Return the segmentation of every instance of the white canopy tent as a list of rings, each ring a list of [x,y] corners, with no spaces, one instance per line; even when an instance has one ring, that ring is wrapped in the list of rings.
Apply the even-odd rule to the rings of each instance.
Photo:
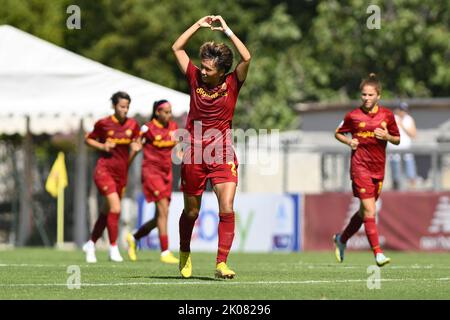
[[[25,135],[23,146],[24,154],[18,194],[20,203],[18,245],[25,245],[30,234],[31,226],[30,222],[33,216],[33,176],[32,169],[33,148],[30,134],[77,133],[78,138],[74,179],[74,195],[74,240],[79,246],[86,240],[87,212],[87,151],[84,142],[84,131],[91,131],[96,120],[112,113],[110,97],[114,92],[124,91],[130,94],[132,100],[130,107],[129,116],[139,115],[150,116],[154,100],[167,99],[172,103],[174,116],[179,116],[189,110],[189,95],[156,84],[119,71],[78,55],[10,26],[2,25],[0,29],[0,100],[2,104],[0,108],[0,134],[17,134]]]
[[[136,77],[103,65],[62,48],[8,25],[1,25],[0,30],[0,100],[3,105],[0,109],[0,132],[9,134],[16,133],[24,134],[26,130],[26,117],[30,117],[30,132],[37,134],[41,133],[72,132],[79,130],[80,119],[84,119],[84,128],[89,130],[97,119],[112,113],[110,98],[113,93],[120,90],[130,94],[132,101],[130,106],[129,117],[137,114],[150,115],[154,100],[167,99],[172,103],[174,116],[178,116],[189,110],[189,95],[162,86]]]

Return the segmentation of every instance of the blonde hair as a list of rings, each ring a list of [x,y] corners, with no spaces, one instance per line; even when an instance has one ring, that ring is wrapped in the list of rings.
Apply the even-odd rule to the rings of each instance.
[[[381,93],[382,87],[380,82],[377,77],[375,73],[370,73],[368,77],[368,78],[362,80],[362,81],[360,84],[360,90],[362,90],[366,85],[374,87],[378,94],[379,96]]]

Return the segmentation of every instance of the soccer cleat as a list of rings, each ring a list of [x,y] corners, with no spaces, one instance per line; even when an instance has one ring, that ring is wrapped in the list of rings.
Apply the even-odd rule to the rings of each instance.
[[[109,252],[109,259],[114,262],[122,262],[123,260],[122,256],[120,254],[119,250],[118,245],[110,245]]]
[[[340,242],[341,235],[339,234],[335,234],[333,237],[333,241],[335,245],[335,255],[338,262],[342,263],[344,260],[344,251],[346,247],[346,245]]]
[[[136,249],[136,241],[134,237],[131,233],[128,233],[126,240],[127,240],[128,246],[128,254],[129,258],[131,261],[135,261],[137,260]]]
[[[380,267],[381,267],[389,263],[390,263],[391,259],[387,257],[382,253],[377,253],[375,258],[376,262],[376,264]]]
[[[184,252],[180,251],[180,255],[179,268],[181,274],[183,278],[190,278],[192,274],[192,270],[191,253],[189,252]]]
[[[86,254],[86,262],[89,263],[96,263],[97,261],[95,253],[95,244],[91,240],[84,244],[82,248],[83,250]]]
[[[225,262],[220,262],[216,267],[215,276],[216,278],[229,279],[233,279],[235,275],[235,273],[233,270],[229,269]]]
[[[179,263],[179,259],[177,259],[169,250],[165,250],[167,251],[162,252],[160,257],[160,261],[164,263],[171,264],[177,264]]]

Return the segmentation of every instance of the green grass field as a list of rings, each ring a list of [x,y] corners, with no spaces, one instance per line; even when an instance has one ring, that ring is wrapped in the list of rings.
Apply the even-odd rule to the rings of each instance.
[[[107,251],[97,251],[98,264],[85,264],[83,251],[59,251],[51,249],[28,249],[0,250],[0,299],[153,299],[157,300],[224,299],[234,300],[261,299],[265,300],[276,299],[450,299],[450,254],[438,254],[386,252],[392,259],[392,263],[381,269],[380,289],[368,289],[368,279],[372,274],[367,271],[368,266],[374,263],[370,252],[347,252],[345,264],[336,264],[333,252],[257,254],[231,253],[228,263],[238,274],[234,280],[220,280],[214,279],[215,254],[193,252],[193,277],[189,279],[181,279],[179,275],[177,265],[166,265],[159,262],[159,253],[155,251],[139,252],[139,261],[133,262],[126,260],[122,263],[114,263],[107,261]],[[68,289],[67,284],[69,274],[66,269],[72,264],[80,267],[81,289]]]

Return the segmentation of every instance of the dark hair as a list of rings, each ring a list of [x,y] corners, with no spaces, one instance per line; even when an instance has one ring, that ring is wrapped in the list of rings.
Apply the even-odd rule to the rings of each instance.
[[[121,99],[125,99],[131,102],[131,99],[128,93],[121,91],[117,91],[119,92],[114,93],[110,99],[115,107],[118,103],[120,98]]]
[[[362,81],[360,85],[360,90],[362,90],[364,86],[368,85],[371,86],[375,87],[376,90],[379,96],[381,93],[382,88],[380,82],[377,78],[377,77],[375,73],[370,73],[368,78],[362,80]]]
[[[200,48],[200,59],[208,59],[213,60],[218,70],[224,71],[225,75],[231,68],[233,63],[233,53],[231,49],[226,45],[222,43],[217,44],[213,42],[205,42]]]
[[[168,103],[168,101],[166,100],[158,100],[160,101],[155,101],[153,105],[152,115],[150,119],[151,120],[155,119],[156,117],[157,119],[156,111],[159,106],[164,103]]]

